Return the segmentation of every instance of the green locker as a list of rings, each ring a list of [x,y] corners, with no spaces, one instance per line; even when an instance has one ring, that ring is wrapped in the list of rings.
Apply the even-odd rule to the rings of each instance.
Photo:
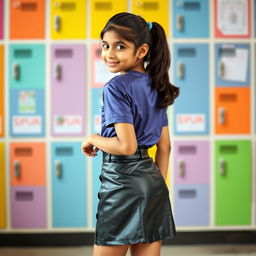
[[[235,226],[240,225],[250,225],[251,223],[252,188],[252,148],[250,140],[237,140],[235,141],[216,141],[215,144],[215,225],[231,225]]]

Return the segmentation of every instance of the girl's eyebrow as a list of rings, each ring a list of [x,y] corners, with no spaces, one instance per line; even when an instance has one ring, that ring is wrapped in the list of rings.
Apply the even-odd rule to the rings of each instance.
[[[127,44],[125,42],[121,41],[117,41],[113,43],[116,44],[123,44],[127,46]],[[104,43],[108,44],[108,42],[107,42],[103,40],[102,39],[102,43]]]

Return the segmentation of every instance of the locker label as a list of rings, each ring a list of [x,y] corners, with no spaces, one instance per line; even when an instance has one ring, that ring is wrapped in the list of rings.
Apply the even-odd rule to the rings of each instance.
[[[197,1],[193,2],[185,2],[183,3],[184,9],[184,10],[191,11],[199,11],[200,9],[200,2],[196,2]]]
[[[58,58],[71,58],[73,55],[73,50],[71,49],[56,49],[54,53],[55,53],[55,57]]]
[[[35,2],[24,2],[20,4],[21,11],[36,11],[37,9],[37,3]]]
[[[176,119],[177,131],[180,132],[204,132],[206,128],[205,114],[177,114]]]
[[[15,150],[15,156],[20,157],[31,157],[33,152],[32,149],[33,148],[28,147],[24,148],[26,147],[16,147]]]
[[[71,147],[57,147],[55,150],[56,156],[72,156],[73,154],[73,148]]]
[[[15,197],[16,201],[33,201],[33,192],[31,191],[19,191],[15,193]]]
[[[191,199],[196,197],[196,190],[190,189],[186,190],[180,190],[179,193],[179,197],[185,199]]]
[[[196,49],[194,48],[179,48],[178,51],[178,55],[181,57],[195,57],[196,53]]]
[[[18,49],[14,50],[14,57],[17,58],[31,58],[32,56],[32,50],[30,49]]]
[[[60,5],[61,10],[64,11],[74,11],[76,8],[76,4],[73,2],[62,2]]]
[[[220,145],[220,150],[221,154],[237,154],[238,148],[237,150],[237,145],[222,145],[221,147]]]
[[[112,8],[112,2],[95,2],[95,9],[100,10],[112,10],[113,6]]]
[[[40,134],[42,131],[42,120],[41,116],[23,116],[19,115],[21,116],[13,116],[12,121],[13,133],[16,134],[25,134],[36,133]]]
[[[196,146],[192,145],[187,145],[185,146],[179,146],[178,150],[180,154],[187,154],[185,155],[190,154],[196,154],[197,149]]]
[[[82,116],[78,115],[66,115],[64,116],[54,116],[54,133],[58,134],[77,133],[81,133],[82,131]]]

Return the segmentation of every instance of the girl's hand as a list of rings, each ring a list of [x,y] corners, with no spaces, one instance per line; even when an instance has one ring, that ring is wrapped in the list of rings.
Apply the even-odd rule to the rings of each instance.
[[[97,156],[97,152],[100,150],[92,144],[91,141],[91,136],[88,136],[83,142],[81,146],[81,149],[84,154],[89,157],[93,157]]]

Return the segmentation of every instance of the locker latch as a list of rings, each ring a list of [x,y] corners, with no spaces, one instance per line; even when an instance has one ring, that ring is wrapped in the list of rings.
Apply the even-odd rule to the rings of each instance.
[[[179,79],[183,79],[185,74],[184,75],[185,71],[185,67],[183,62],[178,62],[178,70],[177,68],[178,72],[177,70],[178,74],[177,75]]]
[[[179,169],[179,175],[180,177],[184,177],[185,175],[185,161],[183,160],[179,160],[178,167],[179,165],[178,171]]]
[[[20,78],[20,65],[18,63],[14,63],[13,66],[13,77],[15,80],[19,80]]]
[[[55,67],[55,72],[54,73],[55,79],[59,81],[60,79],[61,81],[62,73],[62,68],[60,64],[56,64]]]
[[[56,160],[55,163],[55,169],[56,177],[61,178],[62,176],[62,162],[60,160]]]
[[[219,70],[219,76],[220,78],[224,78],[225,76],[225,64],[223,62],[219,62],[218,68],[219,68],[218,72]]]
[[[226,173],[226,162],[222,157],[219,161],[219,171],[220,175],[224,176]]]
[[[225,121],[225,109],[221,107],[219,109],[219,123],[220,125],[224,125]]]
[[[16,178],[20,178],[21,174],[21,163],[17,160],[15,160],[14,163],[14,175]]]
[[[56,32],[60,32],[61,26],[61,19],[59,15],[56,15],[54,18],[54,28]]]
[[[178,15],[177,18],[177,29],[178,31],[182,31],[184,28],[184,16],[182,15]]]

